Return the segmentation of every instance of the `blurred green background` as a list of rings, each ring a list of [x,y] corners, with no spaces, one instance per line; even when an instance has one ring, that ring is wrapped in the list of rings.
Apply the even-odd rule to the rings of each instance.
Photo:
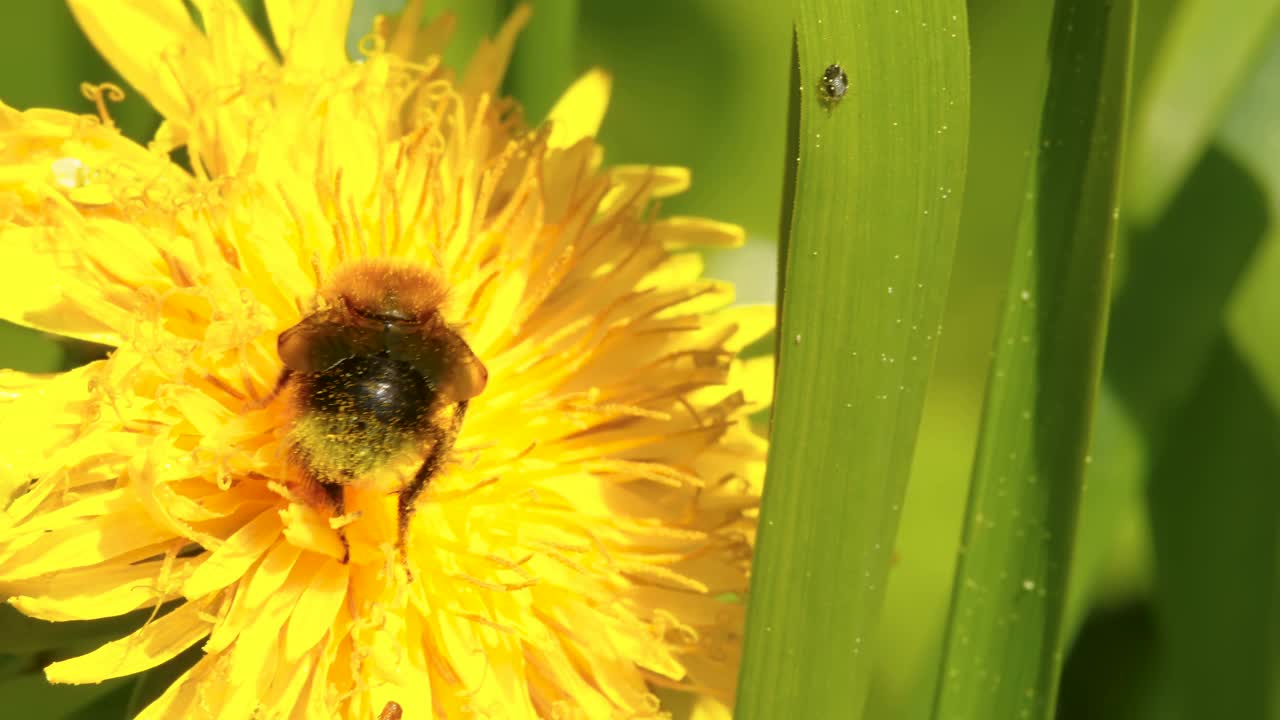
[[[1140,5],[1120,247],[1103,389],[1074,572],[1072,626],[1079,628],[1067,659],[1059,710],[1061,718],[1280,718],[1276,592],[1280,510],[1280,249],[1275,222],[1280,213],[1280,1],[1243,0],[1228,6],[1208,0],[1149,0]],[[693,168],[693,189],[663,206],[667,213],[702,215],[739,223],[748,230],[747,248],[710,256],[710,273],[737,282],[740,302],[771,302],[782,195],[791,25],[787,4],[728,0],[663,0],[646,3],[534,0],[535,18],[518,51],[509,86],[536,122],[573,75],[596,65],[614,74],[614,99],[601,136],[607,161],[681,165]],[[929,718],[986,376],[1003,299],[1026,170],[1026,148],[1035,136],[1044,68],[1025,59],[1046,55],[1051,2],[970,0],[972,112],[968,185],[945,325],[903,515],[878,647],[879,661],[867,718]],[[61,2],[7,3],[0,9],[0,100],[19,108],[45,106],[92,112],[78,89],[81,81],[124,83],[92,51]],[[0,647],[0,699],[23,718],[118,717],[134,690],[129,682],[49,692],[37,672],[41,663],[76,645],[63,634],[43,647]],[[0,327],[0,366],[36,371],[62,368],[85,355],[28,331]],[[505,3],[454,3],[463,20],[452,56],[459,59],[506,13]],[[111,112],[126,134],[143,141],[159,121],[135,93]],[[357,0],[357,28],[398,2]]]

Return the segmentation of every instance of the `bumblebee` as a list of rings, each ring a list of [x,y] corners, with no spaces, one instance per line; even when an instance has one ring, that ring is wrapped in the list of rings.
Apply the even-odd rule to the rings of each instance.
[[[278,354],[284,366],[276,390],[289,396],[294,412],[287,438],[289,464],[299,471],[304,498],[326,506],[335,518],[344,514],[346,486],[368,486],[374,475],[408,453],[423,457],[411,479],[399,482],[397,548],[404,559],[408,527],[417,500],[445,461],[462,424],[470,400],[484,391],[488,372],[455,328],[448,325],[439,311],[447,295],[443,284],[426,269],[402,260],[368,259],[343,265],[320,290],[318,309],[278,336]],[[349,545],[343,533],[344,563],[349,557]]]

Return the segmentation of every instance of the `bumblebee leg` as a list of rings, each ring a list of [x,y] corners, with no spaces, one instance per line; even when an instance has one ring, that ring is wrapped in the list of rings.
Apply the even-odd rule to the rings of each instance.
[[[289,448],[289,465],[294,471],[286,484],[293,493],[293,498],[322,513],[327,512],[331,520],[341,519],[345,514],[345,485],[339,482],[327,481],[310,469],[310,463],[306,452],[296,445]],[[343,551],[341,561],[344,565],[350,561],[350,545],[343,526],[336,527]],[[347,480],[351,479],[350,475],[346,475]]]
[[[320,482],[320,486],[324,491],[331,509],[333,517],[339,518],[345,514],[345,501],[344,486],[340,484]],[[343,548],[343,555],[341,561],[344,564],[348,563],[350,558],[350,546],[344,528],[339,527],[337,532]]]
[[[261,409],[267,407],[278,397],[285,387],[292,375],[293,371],[288,367],[284,367],[281,372],[272,390],[268,393],[266,397],[253,403],[250,409]]]
[[[467,401],[462,401],[457,404],[452,424],[448,429],[433,428],[431,435],[431,449],[411,481],[398,494],[398,521],[397,548],[402,562],[408,572],[406,549],[409,524],[416,507],[416,502],[426,488],[430,480],[438,471],[452,445],[467,409]]]
[[[437,472],[450,443],[449,433],[436,431],[431,433],[431,449],[411,481],[398,493],[398,514],[397,549],[402,562],[407,567],[406,549],[409,524],[416,506],[416,502],[426,488],[431,478]]]

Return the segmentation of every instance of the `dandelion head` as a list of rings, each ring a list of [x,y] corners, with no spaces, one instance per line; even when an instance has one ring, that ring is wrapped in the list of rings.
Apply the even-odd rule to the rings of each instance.
[[[88,653],[46,667],[53,682],[90,683],[143,671],[199,647],[199,657],[140,717],[662,718],[655,690],[668,686],[722,701],[731,699],[765,449],[747,417],[769,401],[772,364],[737,354],[771,327],[772,308],[733,307],[731,286],[703,278],[697,247],[740,243],[740,229],[705,219],[663,216],[658,203],[690,183],[679,167],[607,166],[595,138],[608,99],[609,78],[596,70],[570,86],[544,122],[531,124],[497,90],[527,9],[520,7],[459,73],[439,60],[452,18],[421,22],[419,4],[376,22],[354,63],[343,50],[351,4],[267,1],[272,38],[261,38],[234,0],[171,3],[71,0],[75,16],[98,48],[165,118],[145,147],[121,136],[106,110],[113,88],[87,88],[101,108],[94,115],[0,107],[0,316],[19,324],[109,346],[109,357],[54,376],[0,371],[0,592],[21,612],[52,622],[144,613],[140,629]]]

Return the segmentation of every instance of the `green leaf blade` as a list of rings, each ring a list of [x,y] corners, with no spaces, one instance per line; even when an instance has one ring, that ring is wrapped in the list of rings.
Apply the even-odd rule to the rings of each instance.
[[[1104,375],[1103,401],[1095,418],[1094,464],[1089,466],[1073,565],[1068,626],[1077,628],[1099,590],[1133,592],[1132,582],[1149,583],[1149,561],[1136,563],[1141,577],[1102,578],[1103,571],[1114,571],[1125,549],[1117,546],[1117,532],[1140,525],[1138,553],[1149,555],[1145,496],[1148,484],[1161,482],[1151,468],[1169,443],[1170,426],[1196,392],[1221,336],[1224,318],[1233,298],[1241,297],[1240,285],[1259,264],[1255,259],[1267,231],[1267,197],[1246,170],[1217,143],[1209,147],[1161,218],[1149,228],[1129,228],[1126,250],[1127,272],[1112,302]],[[1205,252],[1205,238],[1214,237],[1213,252]]]
[[[1052,718],[1062,653],[1068,580],[1090,437],[1091,421],[1100,378],[1117,214],[1116,202],[1127,105],[1134,8],[1132,2],[1098,3],[1064,0],[1055,7],[1050,75],[1041,127],[1041,142],[1015,253],[1006,306],[989,385],[934,712],[934,718]]]
[[[737,710],[738,718],[811,717],[861,718],[875,659],[873,641],[946,295],[965,175],[969,110],[968,47],[965,4],[957,0],[934,0],[896,8],[886,4],[807,0],[800,4],[797,26],[799,127],[792,220],[787,238],[781,316],[779,374],[767,485],[755,562]],[[841,64],[850,81],[844,97],[823,99],[817,87],[831,64]]]
[[[1132,213],[1139,221],[1150,222],[1158,217],[1212,140],[1235,92],[1261,58],[1280,14],[1280,0],[1239,0],[1226,6],[1216,0],[1180,0],[1173,8],[1160,45],[1155,50],[1138,113],[1128,193]]]
[[[1147,493],[1156,561],[1154,602],[1161,632],[1165,679],[1173,699],[1170,718],[1275,718],[1274,630],[1280,599],[1276,586],[1277,532],[1280,527],[1280,415],[1270,403],[1258,378],[1224,332],[1215,346],[1199,388],[1173,418],[1165,451],[1156,460]]]

